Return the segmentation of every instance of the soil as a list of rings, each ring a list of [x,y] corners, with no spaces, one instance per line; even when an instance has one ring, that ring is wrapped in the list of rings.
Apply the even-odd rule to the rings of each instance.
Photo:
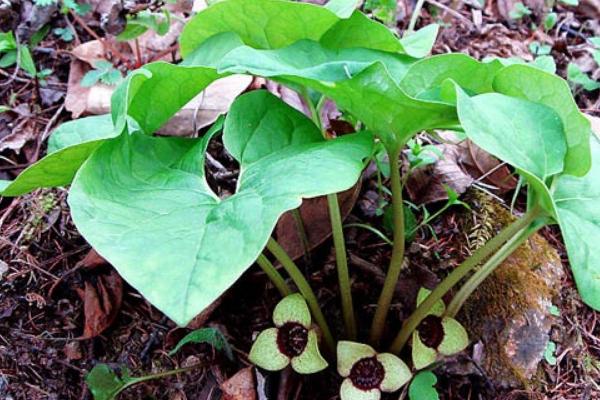
[[[220,399],[219,385],[248,365],[247,356],[254,334],[271,325],[270,314],[280,296],[258,268],[251,268],[196,325],[220,328],[234,349],[235,359],[233,363],[207,345],[188,345],[173,357],[167,354],[191,328],[179,328],[143,299],[138,292],[123,282],[122,301],[115,314],[106,318],[107,329],[92,338],[86,337],[85,289],[92,286],[98,294],[107,287],[111,266],[91,267],[81,263],[91,249],[74,228],[66,202],[66,189],[40,190],[24,197],[0,199],[0,399],[25,400],[83,400],[92,398],[83,378],[97,362],[128,367],[135,376],[193,365],[200,365],[190,372],[137,385],[123,393],[119,399]],[[600,399],[600,315],[584,305],[577,295],[560,235],[554,227],[540,232],[558,251],[566,270],[555,300],[561,311],[551,336],[557,344],[557,365],[541,362],[535,384],[528,388],[498,389],[483,372],[463,374],[440,367],[435,370],[441,399]],[[565,76],[567,64],[585,57],[581,44],[590,36],[600,36],[600,24],[592,8],[556,7],[560,23],[550,36],[531,27],[541,22],[541,12],[517,22],[506,19],[499,10],[505,2],[490,2],[481,14],[475,7],[447,2],[425,8],[419,26],[443,17],[446,22],[435,46],[435,52],[460,51],[481,58],[488,56],[528,56],[527,44],[535,40],[550,43],[560,76]],[[0,179],[10,179],[43,155],[48,133],[58,124],[71,118],[64,108],[70,61],[69,50],[77,43],[92,40],[89,29],[101,36],[105,35],[98,21],[90,27],[74,24],[78,39],[68,44],[50,33],[33,51],[37,66],[53,69],[45,85],[11,68],[0,71],[0,104],[11,104],[16,112],[0,113],[0,144],[8,140],[15,145],[4,148],[0,162]],[[463,233],[470,214],[460,207],[453,207],[431,223],[429,229],[420,229],[407,251],[411,262],[404,271],[383,340],[388,342],[412,309],[419,286],[432,287],[471,252]],[[358,227],[346,230],[355,305],[359,316],[361,337],[366,337],[390,253],[390,247],[377,236]],[[336,333],[342,330],[333,248],[329,239],[311,251],[310,264],[298,259]],[[340,381],[333,369],[313,377],[259,372],[265,380],[265,392],[279,399],[335,399]],[[365,175],[356,205],[346,221],[367,223],[385,232],[384,219],[376,212],[377,204],[390,199],[378,195],[376,175]],[[218,142],[211,146],[211,154],[232,173],[211,180],[221,193],[234,190],[235,167]],[[0,15],[0,26],[3,31],[31,22],[32,16],[25,11],[28,1],[16,2]],[[575,97],[582,110],[599,116],[600,93],[578,90]],[[414,5],[408,0],[400,0],[398,28],[404,28]],[[51,30],[72,25],[74,21],[56,12],[48,17]],[[510,204],[514,191],[502,191],[500,198]],[[428,205],[431,213],[441,206],[440,202]],[[523,196],[518,196],[516,208],[523,209]],[[470,359],[473,350],[469,348],[462,357]],[[598,76],[597,64],[590,73]]]

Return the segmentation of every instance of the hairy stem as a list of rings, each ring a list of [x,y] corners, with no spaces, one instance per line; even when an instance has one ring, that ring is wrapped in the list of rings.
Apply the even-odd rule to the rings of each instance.
[[[269,260],[261,253],[256,261],[256,262],[262,269],[273,284],[278,290],[283,297],[284,297],[292,293],[281,274],[280,274]]]
[[[387,273],[372,323],[370,335],[370,343],[375,346],[379,344],[396,285],[400,274],[404,258],[405,245],[404,224],[404,216],[400,167],[400,153],[402,146],[399,146],[397,150],[389,152],[390,164],[390,173],[392,197],[393,225],[394,229],[393,234],[393,246],[392,255]]]
[[[357,331],[351,291],[345,243],[344,239],[341,215],[337,195],[333,194],[327,196],[334,243],[336,257],[336,261],[341,298],[342,310],[344,320],[346,336],[349,340],[356,340],[357,335]]]
[[[500,248],[500,247],[523,229],[529,226],[537,216],[539,212],[537,209],[533,209],[517,220],[506,227],[496,236],[489,241],[483,246],[474,252],[472,256],[467,259],[450,273],[430,294],[417,308],[404,323],[400,331],[393,342],[390,351],[397,354],[402,350],[413,332],[427,315],[434,304],[439,300],[472,270]]]
[[[484,263],[481,268],[474,273],[464,284],[452,299],[446,311],[447,316],[455,317],[468,298],[490,274],[494,272],[496,268],[534,233],[540,228],[538,227],[535,229],[531,229],[525,228],[506,242],[499,250]]]
[[[271,237],[267,244],[267,248],[281,264],[294,282],[305,299],[317,324],[320,328],[326,345],[331,354],[335,354],[335,342],[331,332],[320,307],[317,298],[305,277],[294,262],[280,245]]]

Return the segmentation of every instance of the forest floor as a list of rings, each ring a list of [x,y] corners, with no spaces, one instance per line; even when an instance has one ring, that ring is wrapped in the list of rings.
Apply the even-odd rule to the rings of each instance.
[[[84,380],[88,371],[99,362],[127,368],[136,376],[192,365],[200,365],[186,373],[137,385],[121,395],[120,399],[219,399],[223,382],[249,364],[246,357],[254,334],[269,325],[271,311],[280,297],[264,275],[252,267],[218,302],[187,328],[179,328],[146,301],[93,252],[74,227],[66,201],[67,189],[39,190],[23,197],[0,199],[0,399],[27,400],[47,399],[66,400],[92,399]],[[24,39],[44,29],[46,33],[30,49],[38,74],[37,79],[13,66],[0,69],[0,114],[0,179],[10,179],[45,154],[46,140],[54,127],[79,115],[93,113],[103,105],[92,103],[103,96],[78,85],[83,73],[73,74],[91,54],[80,47],[83,43],[110,37],[120,25],[118,19],[100,22],[115,1],[87,0],[93,8],[84,18],[73,12],[61,13],[56,7],[34,8],[30,1],[0,1],[0,30],[19,32]],[[515,19],[515,2],[508,0],[487,1],[483,7],[476,1],[426,0],[417,27],[434,22],[443,24],[433,53],[463,52],[480,59],[487,57],[519,57],[528,61],[551,55],[559,75],[570,79],[578,106],[589,115],[600,117],[600,90],[585,90],[600,78],[600,49],[595,56],[588,39],[600,36],[600,1],[581,0],[578,6],[534,0],[524,1],[528,12]],[[443,366],[435,369],[441,399],[600,399],[600,314],[583,305],[576,293],[558,230],[547,228],[541,233],[561,256],[565,274],[557,284],[554,302],[560,310],[550,336],[556,344],[556,362],[542,361],[534,377],[521,388],[500,388],[481,368],[464,374]],[[461,232],[470,226],[471,213],[478,213],[477,191],[484,187],[501,204],[510,204],[516,187],[503,188],[485,177],[487,170],[467,171],[459,162],[454,166],[473,179],[459,189],[473,211],[455,205],[418,231],[408,250],[412,260],[393,306],[388,336],[399,326],[419,285],[431,286],[471,253],[470,245]],[[370,322],[391,248],[379,236],[357,227],[346,229],[354,292],[360,320]],[[308,263],[299,253],[299,262],[305,271],[331,321],[340,321],[336,271],[331,239],[315,245]],[[279,399],[335,399],[339,380],[333,372],[305,379],[286,373],[260,375],[266,384],[261,391]],[[387,232],[381,211],[390,199],[378,189],[377,175],[367,169],[356,196],[346,195],[347,223],[365,223]],[[235,361],[230,361],[207,345],[189,345],[172,357],[168,353],[186,333],[201,326],[218,327],[234,349]],[[223,193],[235,188],[236,169],[217,142],[210,149],[214,162],[207,166],[212,183]],[[163,50],[125,49],[111,61],[122,71],[164,56],[177,59],[177,48],[163,46]],[[409,199],[419,207],[415,217],[422,219],[423,204],[432,214],[445,203],[435,188],[415,188]],[[398,0],[396,14],[397,29],[405,29],[415,4],[410,0]],[[430,179],[451,184],[452,171],[441,169],[430,170]],[[542,28],[551,11],[556,13],[556,23],[546,31]],[[156,1],[134,1],[134,8],[155,7]],[[188,17],[191,4],[179,5],[182,18]],[[308,230],[318,229],[318,222],[304,220]],[[523,196],[516,196],[516,210],[523,209]],[[476,155],[473,160],[489,162],[489,155]],[[283,239],[288,228],[280,226],[277,234]],[[467,349],[465,357],[473,358],[474,348]]]

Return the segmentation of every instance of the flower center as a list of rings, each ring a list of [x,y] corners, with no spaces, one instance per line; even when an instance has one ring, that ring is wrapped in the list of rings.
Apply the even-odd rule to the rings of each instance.
[[[278,329],[277,341],[280,352],[289,357],[295,357],[300,355],[304,350],[308,341],[308,331],[305,327],[298,323],[292,322],[288,322]]]
[[[371,390],[379,387],[385,376],[385,371],[382,363],[377,360],[376,357],[362,358],[354,364],[351,370],[349,377],[355,387],[362,390]]]
[[[444,337],[444,331],[441,318],[437,316],[433,315],[429,315],[422,321],[417,329],[422,342],[428,347],[436,349],[442,342]]]

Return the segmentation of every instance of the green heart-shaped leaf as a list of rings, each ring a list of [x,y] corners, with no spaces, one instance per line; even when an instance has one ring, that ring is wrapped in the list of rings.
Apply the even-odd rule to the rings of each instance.
[[[497,60],[487,63],[480,62],[464,54],[455,53],[432,56],[412,64],[400,83],[400,87],[410,96],[421,99],[439,100],[441,87],[446,80],[450,79],[457,83],[463,90],[473,94],[481,94],[494,91],[492,84],[498,71],[504,67]]]
[[[549,107],[536,103],[495,93],[479,95],[471,98],[460,89],[457,91],[457,106],[459,118],[467,136],[483,149],[516,167],[528,180],[534,189],[543,208],[552,215],[555,215],[555,209],[546,183],[548,178],[562,172],[567,149],[562,123],[558,115]]]
[[[564,173],[579,176],[584,176],[591,167],[590,144],[590,134],[591,130],[590,123],[580,111],[573,98],[567,82],[555,75],[527,65],[513,65],[504,69],[497,74],[494,83],[495,90],[503,94],[528,100],[545,105],[553,109],[560,117],[564,126],[564,131],[568,147],[565,159]]]
[[[113,120],[118,132],[121,132],[126,123],[130,126],[129,131],[139,130],[147,134],[152,134],[168,121],[174,114],[215,80],[223,76],[218,74],[213,68],[196,67],[181,65],[175,65],[163,62],[155,62],[144,66],[131,73],[128,77],[115,91],[111,100],[111,109]]]
[[[26,169],[13,181],[0,181],[0,196],[16,196],[24,194],[38,188],[47,188],[69,185],[79,168],[98,146],[108,139],[116,136],[111,119],[109,115],[89,117],[65,123],[55,130],[49,140],[48,147],[48,155]]]
[[[299,40],[305,39],[320,41],[328,47],[334,48],[353,47],[361,47],[393,52],[405,52],[400,40],[385,26],[374,21],[357,11],[346,19],[339,17],[327,8],[305,3],[280,0],[255,0],[250,2],[245,0],[226,0],[215,3],[195,16],[184,28],[180,41],[182,54],[185,59],[206,40],[215,35],[226,32],[232,32],[238,35],[246,45],[259,49],[276,49],[290,45]]]
[[[567,175],[562,175],[557,179],[555,192],[553,194],[558,215],[558,219],[568,252],[569,259],[578,289],[585,303],[597,310],[600,310],[600,251],[598,247],[598,240],[600,234],[600,142],[596,137],[592,136],[591,140],[592,168],[584,177],[578,178]]]
[[[255,260],[262,250],[281,214],[300,205],[302,199],[345,190],[356,182],[362,169],[362,159],[371,154],[372,136],[364,132],[329,141],[322,140],[315,125],[311,128],[300,113],[265,92],[252,92],[237,99],[227,117],[224,142],[242,164],[236,194],[221,200],[208,187],[204,177],[204,157],[209,135],[203,139],[154,138],[138,134],[121,136],[102,145],[79,171],[71,189],[69,200],[74,220],[79,230],[95,249],[116,267],[122,276],[152,303],[180,325],[184,325],[225,291]]]
[[[239,46],[240,39],[231,34],[222,34],[206,41],[186,62],[217,67],[220,73],[245,73],[273,78],[293,86],[298,85],[316,90],[333,99],[339,107],[351,113],[371,129],[379,134],[389,147],[398,146],[420,130],[436,128],[453,127],[458,123],[454,106],[434,101],[418,100],[404,93],[390,75],[391,70],[399,80],[404,76],[406,69],[414,60],[406,56],[396,55],[373,50],[357,49],[330,50],[313,41],[303,41],[286,48],[274,50],[259,50],[246,46]],[[204,58],[202,54],[215,54],[217,48],[225,48],[232,49],[218,60]]]

